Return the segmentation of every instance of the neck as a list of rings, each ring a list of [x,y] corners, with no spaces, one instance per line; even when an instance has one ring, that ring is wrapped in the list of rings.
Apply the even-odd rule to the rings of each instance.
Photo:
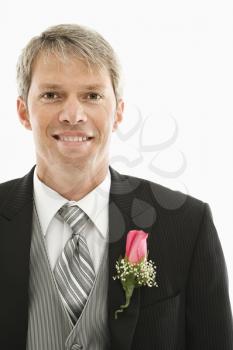
[[[68,169],[58,169],[58,167],[51,169],[49,167],[45,169],[38,165],[37,166],[37,175],[40,180],[49,187],[54,190],[66,199],[71,200],[78,201],[90,192],[102,182],[105,178],[107,174],[108,170],[108,165],[99,169],[95,169],[95,171],[89,169],[86,171],[83,169],[76,168]]]

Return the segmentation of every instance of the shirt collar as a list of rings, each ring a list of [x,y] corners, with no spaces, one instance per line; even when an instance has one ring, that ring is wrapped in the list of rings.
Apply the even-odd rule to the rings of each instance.
[[[71,201],[75,204],[76,204],[88,215],[91,220],[95,225],[103,238],[107,238],[108,230],[108,220],[109,198],[110,189],[111,181],[110,171],[109,170],[104,180],[95,188],[79,201]],[[43,234],[46,235],[49,226],[53,218],[57,212],[66,202],[72,202],[63,197],[58,193],[46,185],[38,178],[36,169],[35,167],[33,183],[34,181],[34,198],[36,207],[40,221]]]

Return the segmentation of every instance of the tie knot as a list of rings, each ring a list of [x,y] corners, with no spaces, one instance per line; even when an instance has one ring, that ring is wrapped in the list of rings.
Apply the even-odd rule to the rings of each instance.
[[[80,234],[86,225],[88,221],[88,217],[83,211],[83,210],[76,205],[69,203],[67,203],[61,207],[58,211],[58,213],[69,226],[71,227],[73,234]]]

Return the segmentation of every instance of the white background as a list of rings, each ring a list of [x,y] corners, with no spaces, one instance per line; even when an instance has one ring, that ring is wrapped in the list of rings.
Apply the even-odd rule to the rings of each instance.
[[[233,81],[233,1],[196,0],[130,1],[123,0],[75,1],[21,1],[2,2],[0,6],[0,20],[1,40],[0,73],[1,80],[0,89],[1,103],[0,120],[1,124],[0,151],[1,166],[0,173],[0,182],[23,175],[34,165],[34,152],[31,133],[23,129],[17,120],[16,103],[15,65],[20,51],[30,38],[51,25],[62,23],[77,23],[89,26],[97,30],[108,39],[118,53],[124,69],[126,109],[125,118],[120,130],[114,137],[112,148],[112,165],[120,171],[147,178],[172,188],[184,191],[210,204],[215,222],[223,248],[228,268],[231,299],[233,301],[233,271],[232,248],[233,222],[233,150],[232,123],[233,107],[232,103]]]

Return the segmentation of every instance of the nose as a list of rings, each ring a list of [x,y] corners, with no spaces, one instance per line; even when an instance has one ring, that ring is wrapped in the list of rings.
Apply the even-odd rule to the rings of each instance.
[[[67,100],[59,114],[59,121],[65,123],[69,124],[74,125],[81,122],[85,122],[87,119],[87,117],[84,109],[82,103],[81,104],[75,96],[75,98],[71,98]]]

